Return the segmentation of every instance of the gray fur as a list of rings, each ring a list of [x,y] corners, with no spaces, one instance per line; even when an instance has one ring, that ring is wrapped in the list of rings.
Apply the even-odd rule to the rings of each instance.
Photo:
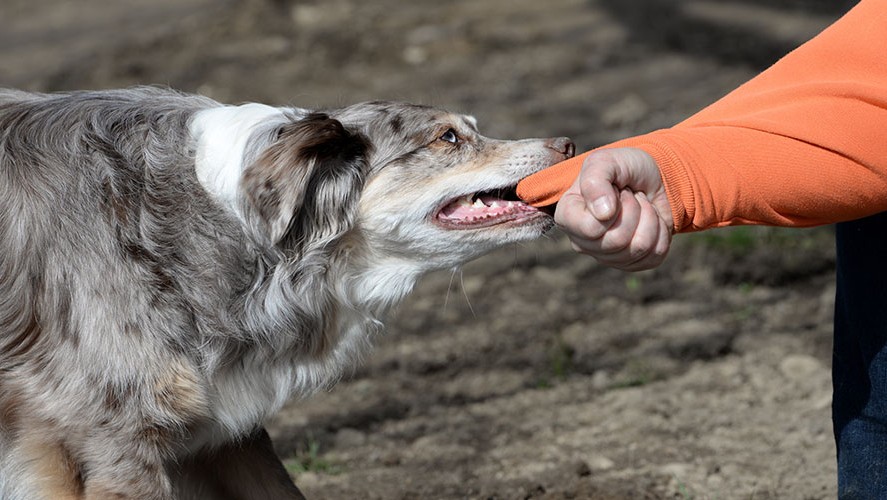
[[[221,106],[212,100],[163,89],[138,89],[44,95],[0,90],[0,498],[296,498],[300,496],[272,451],[261,421],[293,395],[306,394],[335,380],[343,368],[354,365],[389,307],[401,299],[424,271],[460,263],[503,243],[538,236],[551,221],[508,236],[457,235],[464,242],[441,258],[409,257],[409,239],[424,239],[417,227],[427,222],[427,213],[415,214],[415,221],[393,224],[377,206],[396,185],[365,193],[367,182],[392,183],[383,173],[412,166],[414,172],[433,172],[420,164],[422,143],[446,112],[390,103],[371,103],[321,114],[287,110],[281,123],[271,123],[248,141],[237,207],[227,206],[201,185],[195,173],[195,144],[188,127],[197,112]],[[503,146],[478,140],[474,152]],[[530,172],[526,170],[509,174],[513,182]]]

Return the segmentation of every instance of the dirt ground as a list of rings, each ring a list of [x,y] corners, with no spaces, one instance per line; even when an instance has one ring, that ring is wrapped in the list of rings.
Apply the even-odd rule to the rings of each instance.
[[[391,319],[373,354],[331,391],[291,405],[269,424],[279,451],[304,492],[313,499],[582,499],[821,499],[835,497],[834,447],[830,419],[830,360],[834,254],[831,228],[804,231],[741,228],[679,237],[668,263],[656,270],[632,275],[606,269],[573,252],[557,231],[538,242],[504,249],[453,272],[430,275]],[[583,150],[631,134],[669,126],[718,98],[827,25],[850,6],[837,0],[646,0],[458,0],[454,1],[336,0],[116,0],[4,0],[0,7],[0,85],[43,91],[159,83],[232,102],[251,100],[308,107],[336,106],[368,99],[397,99],[437,105],[476,115],[486,135],[507,138],[569,135]]]

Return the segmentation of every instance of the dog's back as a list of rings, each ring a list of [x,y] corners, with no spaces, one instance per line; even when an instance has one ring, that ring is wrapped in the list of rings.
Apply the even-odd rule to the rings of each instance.
[[[195,343],[208,342],[209,331],[225,331],[219,310],[227,305],[213,269],[244,273],[235,223],[208,199],[195,179],[186,123],[194,111],[212,105],[211,101],[152,88],[111,92],[39,95],[10,91],[0,92],[0,498],[63,498],[87,484],[90,495],[145,492],[167,491],[163,460],[178,453],[172,447],[206,416],[207,399]]]
[[[180,238],[194,222],[181,210],[204,203],[194,210],[205,212],[209,202],[200,199],[201,191],[193,176],[185,135],[188,116],[201,103],[194,98],[157,90],[143,89],[96,94],[83,93],[46,96],[12,91],[0,91],[0,246],[0,333],[0,370],[17,367],[40,351],[58,348],[47,345],[66,340],[78,345],[81,336],[103,329],[84,318],[75,322],[77,312],[107,302],[90,298],[112,290],[116,283],[144,282],[146,278],[158,285],[173,286],[172,277],[159,276],[156,263],[173,252],[184,253],[189,240]],[[121,304],[107,313],[125,314],[132,304]]]

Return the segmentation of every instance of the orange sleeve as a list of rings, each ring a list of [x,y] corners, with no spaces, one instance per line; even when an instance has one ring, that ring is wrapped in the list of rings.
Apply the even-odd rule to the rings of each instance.
[[[887,210],[887,52],[887,3],[883,0],[864,0],[834,25],[719,101],[672,128],[616,142],[605,147],[638,147],[650,153],[659,165],[673,211],[676,231],[687,231],[736,224],[763,224],[789,226],[809,226],[853,219]],[[554,203],[575,180],[586,153],[525,179],[518,187],[519,196],[538,207]]]

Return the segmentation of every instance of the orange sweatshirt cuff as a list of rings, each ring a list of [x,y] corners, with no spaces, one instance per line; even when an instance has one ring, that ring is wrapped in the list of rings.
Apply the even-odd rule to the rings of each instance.
[[[521,180],[517,186],[516,191],[519,198],[529,204],[536,207],[543,207],[555,204],[573,183],[579,175],[585,158],[594,151],[590,151],[556,164]]]
[[[685,200],[694,200],[692,185],[683,163],[673,149],[657,137],[667,131],[658,131],[653,133],[616,142],[606,146],[592,150],[554,165],[522,180],[517,187],[517,195],[531,206],[542,207],[552,205],[558,202],[560,198],[572,185],[578,177],[585,159],[599,149],[625,147],[632,147],[644,150],[654,159],[660,170],[671,207],[675,231],[691,229],[692,214],[685,205]]]

